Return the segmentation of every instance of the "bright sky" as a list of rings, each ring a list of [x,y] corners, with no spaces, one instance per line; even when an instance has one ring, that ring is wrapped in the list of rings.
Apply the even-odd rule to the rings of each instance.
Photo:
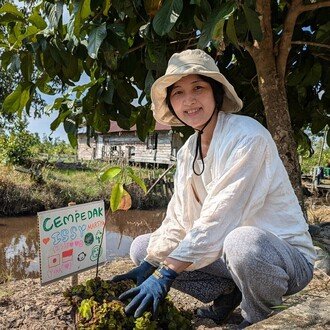
[[[62,140],[68,142],[67,136],[62,124],[58,127],[56,131],[52,132],[50,128],[50,124],[56,119],[58,113],[56,112],[55,112],[50,116],[43,115],[41,118],[32,119],[34,118],[28,118],[28,129],[29,131],[34,133],[38,133],[41,138],[42,138],[45,133],[48,137],[51,133],[51,137],[55,138],[58,137]],[[53,97],[50,97],[46,95],[45,94],[44,99],[47,104],[52,104],[53,102]],[[58,94],[57,97],[59,96]]]
[[[40,118],[35,119],[31,118],[28,119],[29,123],[28,128],[29,131],[34,133],[38,133],[41,138],[42,138],[45,133],[48,137],[51,133],[51,137],[55,138],[58,137],[62,140],[68,142],[67,136],[65,131],[64,130],[63,125],[60,125],[57,130],[52,133],[50,126],[51,122],[56,118],[56,114],[54,114],[50,117],[44,116]]]

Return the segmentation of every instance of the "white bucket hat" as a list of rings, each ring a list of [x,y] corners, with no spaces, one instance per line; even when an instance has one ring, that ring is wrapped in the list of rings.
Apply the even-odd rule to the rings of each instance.
[[[238,112],[243,106],[242,100],[238,96],[234,88],[220,72],[212,57],[200,49],[190,50],[190,49],[178,53],[174,53],[169,60],[167,69],[164,75],[156,80],[152,86],[151,91],[152,109],[154,117],[158,123],[173,126],[183,126],[183,123],[178,120],[176,116],[172,113],[166,103],[167,88],[185,76],[192,74],[197,74],[209,77],[221,83],[224,88],[224,93],[223,102],[221,110],[225,112]]]

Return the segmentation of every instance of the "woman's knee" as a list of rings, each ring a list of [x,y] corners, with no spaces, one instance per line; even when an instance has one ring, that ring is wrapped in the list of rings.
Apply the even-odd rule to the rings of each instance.
[[[225,239],[223,248],[224,258],[227,264],[228,265],[229,261],[231,265],[238,264],[242,266],[246,266],[259,255],[262,251],[262,247],[264,243],[266,236],[266,232],[261,229],[251,226],[242,226],[244,227],[239,227],[230,232]]]
[[[149,234],[144,234],[139,236],[134,239],[131,245],[130,250],[130,257],[134,264],[138,265],[143,261],[147,254],[147,249],[151,233],[147,233]]]

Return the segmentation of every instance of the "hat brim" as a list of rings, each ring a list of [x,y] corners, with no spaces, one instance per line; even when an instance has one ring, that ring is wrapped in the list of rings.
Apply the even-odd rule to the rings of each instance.
[[[183,123],[178,120],[171,112],[166,103],[167,88],[184,77],[193,74],[203,75],[209,77],[222,84],[224,89],[224,96],[221,111],[233,113],[240,111],[243,105],[242,100],[238,96],[234,88],[225,77],[220,72],[208,71],[195,71],[193,67],[192,69],[182,73],[167,74],[157,79],[152,86],[151,90],[152,110],[156,121],[164,125],[177,126],[183,126]]]

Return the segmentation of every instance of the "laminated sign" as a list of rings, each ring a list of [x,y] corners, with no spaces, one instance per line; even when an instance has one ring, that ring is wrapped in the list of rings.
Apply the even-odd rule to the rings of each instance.
[[[104,201],[98,201],[89,203],[41,212],[38,213],[39,238],[39,247],[40,269],[41,285],[47,284],[54,281],[96,266],[98,257],[100,264],[106,261],[106,240],[102,238],[105,221]]]

